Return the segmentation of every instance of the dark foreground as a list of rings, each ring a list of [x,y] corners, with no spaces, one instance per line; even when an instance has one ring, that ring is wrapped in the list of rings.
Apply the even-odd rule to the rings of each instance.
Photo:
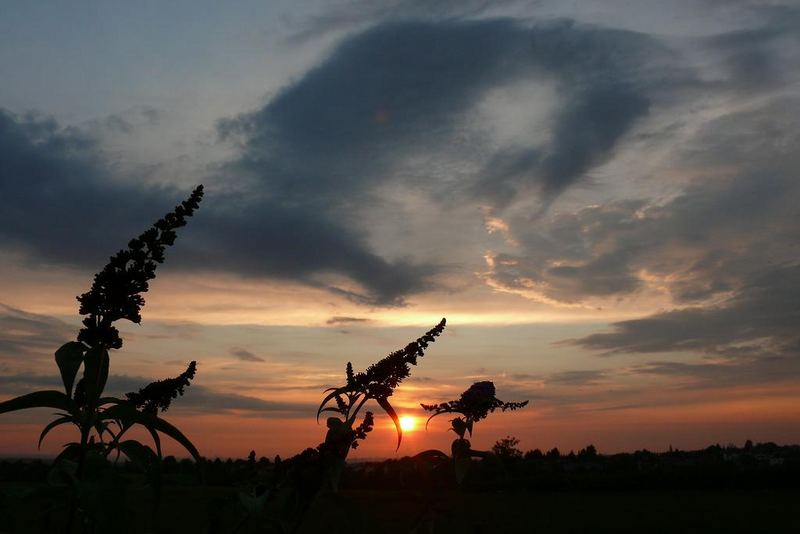
[[[798,490],[734,490],[531,492],[462,493],[451,491],[433,497],[429,494],[407,491],[369,491],[348,490],[321,497],[307,514],[300,533],[406,533],[411,532],[458,533],[644,532],[800,532],[800,515],[797,511],[800,494]],[[238,496],[231,488],[206,488],[172,487],[164,489],[163,502],[154,526],[149,517],[148,495],[132,491],[128,497],[129,516],[117,522],[114,533],[162,532],[166,533],[259,532],[255,525],[243,520],[237,506]],[[64,513],[43,498],[24,498],[5,496],[6,504],[13,504],[3,510],[2,533],[62,532]]]
[[[342,474],[340,491],[319,493],[302,517],[280,515],[274,485],[280,463],[264,458],[205,462],[201,474],[194,462],[167,457],[160,468],[160,505],[156,508],[153,482],[131,464],[119,463],[105,479],[84,484],[80,489],[98,526],[95,530],[74,528],[71,534],[131,533],[265,534],[278,532],[325,533],[446,533],[473,534],[477,533],[656,532],[800,532],[800,446],[748,445],[743,448],[713,446],[700,451],[599,455],[591,447],[574,454],[504,451],[472,464],[461,486],[455,483],[451,460],[435,464],[412,458],[349,465]],[[0,534],[63,533],[70,502],[75,493],[55,479],[50,465],[35,461],[0,461]]]

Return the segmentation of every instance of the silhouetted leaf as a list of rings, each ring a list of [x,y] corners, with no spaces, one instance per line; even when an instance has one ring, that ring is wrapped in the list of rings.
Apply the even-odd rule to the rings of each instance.
[[[380,398],[381,399],[376,399],[378,403],[386,412],[392,419],[395,425],[397,431],[398,437],[398,441],[397,448],[398,450],[401,443],[402,437],[402,430],[399,419],[395,411],[388,401],[388,400]]]
[[[84,380],[87,398],[87,403],[92,406],[96,406],[105,387],[109,372],[109,358],[108,353],[103,346],[98,346],[87,350],[84,360]]]
[[[54,459],[54,464],[66,460],[76,460],[80,457],[80,453],[81,449],[80,444],[75,442],[64,444],[62,452]]]
[[[55,360],[58,365],[67,396],[71,397],[75,378],[78,371],[83,360],[83,356],[86,349],[85,345],[79,342],[68,342],[60,347],[55,354]]]
[[[63,392],[52,390],[44,390],[23,395],[0,403],[0,414],[24,409],[35,408],[52,408],[62,410],[69,411],[69,401],[67,397]]]
[[[182,445],[193,457],[197,463],[202,463],[202,458],[193,443],[182,433],[175,427],[163,419],[147,414],[141,414],[142,418],[141,424],[150,429],[156,430],[170,437]]]
[[[157,461],[156,453],[149,447],[135,440],[125,440],[118,444],[119,449],[134,463],[145,469],[149,469],[153,462]]]
[[[325,390],[325,392],[331,392],[325,397],[321,403],[316,416],[317,420],[317,423],[319,423],[319,417],[327,403],[338,395],[344,394],[347,390],[347,386],[337,388],[330,388]]]
[[[43,430],[40,435],[37,448],[41,449],[41,445],[46,435],[54,428],[62,424],[73,422],[73,418],[70,416],[63,416],[49,423]]]
[[[454,413],[451,411],[443,411],[435,413],[429,417],[426,421],[426,422],[425,428],[427,432],[429,422],[435,417],[442,414],[447,413]]]

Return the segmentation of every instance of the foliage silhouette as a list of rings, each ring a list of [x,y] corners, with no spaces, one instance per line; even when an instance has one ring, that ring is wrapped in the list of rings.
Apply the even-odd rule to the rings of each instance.
[[[317,412],[317,420],[321,413],[329,411],[340,414],[345,420],[334,418],[340,423],[332,423],[329,418],[329,429],[332,425],[344,424],[348,429],[352,427],[359,411],[368,400],[375,400],[392,419],[395,425],[398,437],[397,449],[402,442],[402,431],[398,416],[388,401],[394,390],[410,373],[410,365],[416,365],[418,358],[423,356],[425,350],[444,330],[447,320],[443,318],[440,322],[425,334],[402,349],[392,353],[375,364],[368,367],[366,371],[354,374],[352,364],[348,362],[346,368],[346,385],[326,390],[328,394],[323,400]],[[336,406],[325,407],[330,401],[335,401]]]
[[[498,399],[495,395],[495,387],[492,381],[483,381],[475,383],[462,393],[459,399],[438,404],[420,404],[424,410],[433,413],[426,422],[426,430],[431,420],[436,416],[448,413],[456,413],[461,415],[451,420],[451,429],[459,436],[451,445],[452,458],[457,482],[461,483],[470,467],[472,457],[487,458],[488,452],[472,450],[470,441],[464,437],[467,432],[472,436],[474,423],[485,418],[491,413],[498,409],[502,411],[514,411],[527,405],[529,401],[517,402],[505,402]],[[447,458],[446,454],[437,450],[428,450],[417,455],[418,458],[437,461]]]
[[[91,524],[91,528],[102,529],[100,516],[109,511],[101,504],[118,490],[119,480],[109,475],[107,458],[113,453],[123,454],[146,471],[154,487],[157,504],[160,490],[161,433],[177,440],[198,462],[202,459],[192,442],[175,427],[157,415],[158,409],[165,412],[173,398],[181,394],[195,374],[196,362],[191,362],[187,370],[177,378],[154,382],[135,393],[128,393],[126,399],[103,396],[110,369],[109,350],[122,348],[122,340],[114,323],[122,318],[140,324],[140,311],[145,302],[141,294],[149,290],[148,281],[154,278],[157,265],[163,262],[165,248],[174,244],[177,231],[198,208],[204,192],[201,184],[185,200],[138,237],[131,240],[127,248],[116,253],[95,277],[90,290],[77,297],[80,304],[79,314],[86,316],[76,341],[67,342],[54,353],[65,391],[51,390],[34,392],[0,403],[0,414],[30,408],[53,408],[58,417],[46,425],[39,436],[39,448],[49,431],[64,424],[73,424],[79,432],[80,441],[67,443],[56,458],[50,479],[55,484],[63,484],[71,488],[75,496],[68,517],[67,533],[72,530],[76,508],[80,507],[84,524]],[[135,425],[141,425],[152,437],[156,450],[133,439],[122,440],[123,436]],[[82,377],[75,381],[82,367]]]
[[[363,372],[355,373],[349,361],[346,366],[344,386],[327,389],[317,412],[317,421],[322,413],[336,413],[326,420],[327,430],[325,440],[315,448],[309,448],[286,460],[276,459],[272,480],[268,486],[261,485],[239,494],[245,514],[241,524],[267,523],[276,532],[293,532],[302,524],[304,516],[315,502],[320,505],[320,499],[340,509],[348,503],[335,495],[349,451],[358,447],[359,441],[366,439],[374,424],[374,413],[366,411],[360,424],[354,427],[360,411],[372,399],[391,417],[396,427],[399,447],[402,437],[398,416],[388,400],[403,380],[409,376],[411,368],[444,330],[447,321],[443,318],[439,323],[419,338],[370,366]]]

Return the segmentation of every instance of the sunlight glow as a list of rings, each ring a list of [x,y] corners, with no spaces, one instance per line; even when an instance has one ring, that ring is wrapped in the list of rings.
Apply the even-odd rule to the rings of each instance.
[[[413,416],[399,416],[400,425],[401,429],[405,432],[413,431],[417,426],[417,417]]]

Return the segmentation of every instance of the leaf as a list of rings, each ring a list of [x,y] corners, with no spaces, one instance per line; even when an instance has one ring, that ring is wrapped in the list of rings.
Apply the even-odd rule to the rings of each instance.
[[[157,432],[153,429],[146,427],[149,432],[150,433],[156,447],[156,452],[160,460],[162,458],[162,454],[161,441],[159,436]]]
[[[347,386],[338,388],[330,388],[325,390],[325,392],[330,392],[322,401],[318,410],[316,418],[319,424],[319,417],[327,403],[338,395],[340,395],[347,392]]]
[[[71,397],[76,375],[83,360],[83,356],[86,349],[85,345],[79,342],[68,342],[60,347],[55,353],[55,360],[59,368],[67,396]]]
[[[56,464],[59,462],[70,459],[77,460],[79,459],[81,452],[81,447],[79,443],[73,442],[64,445],[63,449],[59,455],[54,459],[53,463]]]
[[[435,413],[428,418],[426,422],[425,428],[427,432],[429,422],[435,417],[442,414],[449,413],[454,413],[454,412],[450,410],[445,410],[447,411],[442,411]]]
[[[64,416],[54,420],[47,425],[45,427],[41,433],[38,443],[38,449],[40,449],[43,441],[46,435],[54,428],[62,424],[73,422],[73,418],[70,416]]]
[[[135,440],[127,440],[120,443],[118,447],[134,464],[138,464],[145,472],[147,480],[151,483],[154,491],[154,510],[159,509],[161,498],[161,470],[160,457],[149,447]]]
[[[202,462],[202,458],[193,443],[179,430],[174,426],[163,419],[147,414],[141,414],[151,418],[154,422],[149,425],[145,424],[145,426],[150,426],[162,433],[170,437],[182,445],[193,457],[198,464]]]
[[[151,464],[157,460],[156,453],[149,447],[135,440],[125,440],[118,444],[119,449],[134,463],[146,470],[150,468]]]
[[[103,346],[98,346],[87,350],[84,360],[84,380],[86,389],[87,403],[91,406],[96,406],[105,387],[107,381],[109,370],[109,358],[108,353]]]
[[[20,396],[0,403],[0,414],[20,410],[32,408],[52,408],[67,411],[69,411],[69,400],[63,392],[52,390],[44,390]]]
[[[100,417],[104,420],[111,419],[121,421],[123,427],[128,427],[134,424],[141,424],[152,434],[156,430],[170,437],[182,445],[195,459],[198,463],[202,463],[202,458],[193,443],[175,427],[163,419],[151,414],[138,411],[133,405],[127,402],[120,402],[103,411]],[[160,441],[155,442],[160,450]]]
[[[398,450],[401,443],[402,437],[402,429],[400,423],[399,418],[393,408],[386,399],[382,398],[376,400],[378,403],[386,412],[392,419],[395,425],[397,431],[398,437],[398,441],[397,448]]]

